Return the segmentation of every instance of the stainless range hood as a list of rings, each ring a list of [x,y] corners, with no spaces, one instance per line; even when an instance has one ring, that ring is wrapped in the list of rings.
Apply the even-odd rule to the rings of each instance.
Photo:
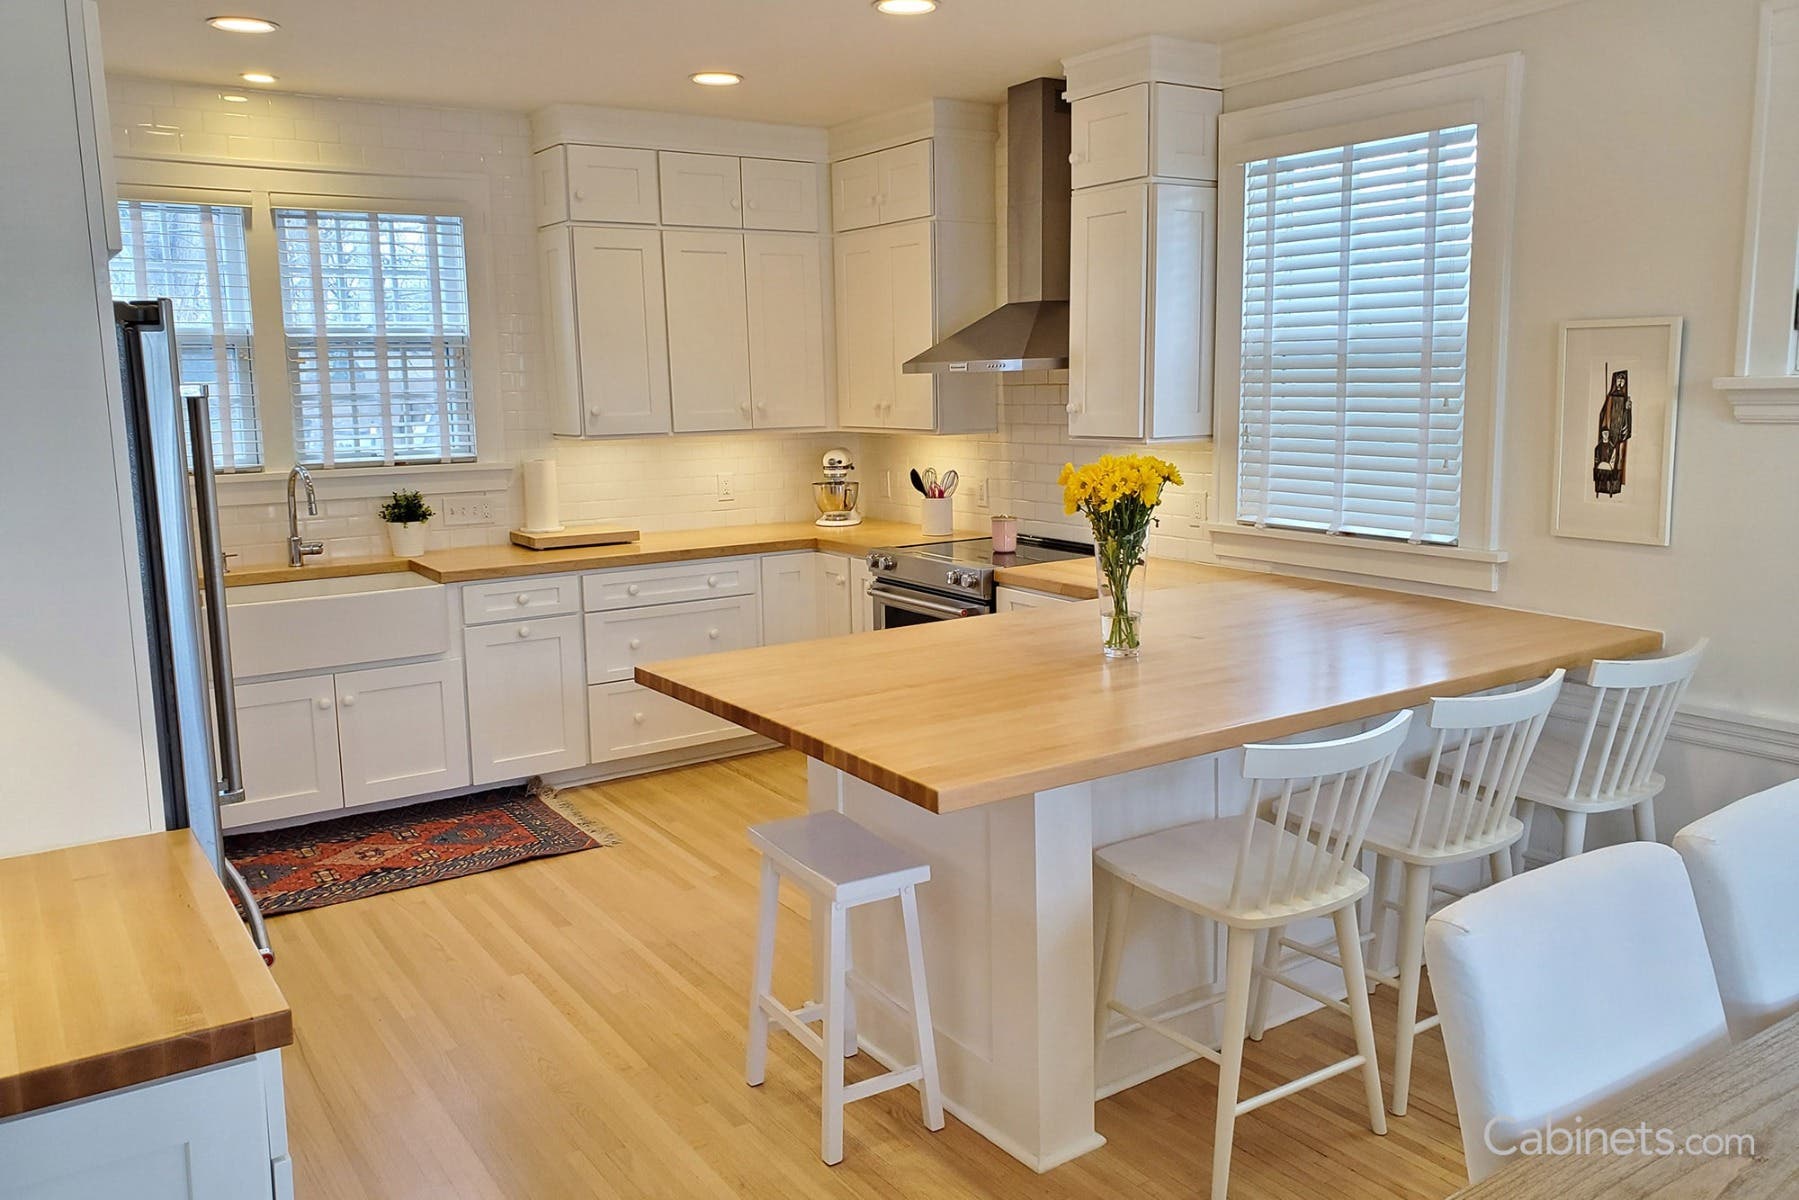
[[[1065,80],[1041,78],[1009,88],[1007,107],[1007,304],[953,334],[903,364],[906,374],[998,372],[1067,368],[1069,340],[1070,170],[1070,120],[1068,104],[1062,99]]]

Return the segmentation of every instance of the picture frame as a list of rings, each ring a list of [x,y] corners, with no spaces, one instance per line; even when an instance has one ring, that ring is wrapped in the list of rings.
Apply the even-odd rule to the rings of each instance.
[[[1683,317],[1677,316],[1564,321],[1560,324],[1552,533],[1560,537],[1663,546],[1670,545]]]

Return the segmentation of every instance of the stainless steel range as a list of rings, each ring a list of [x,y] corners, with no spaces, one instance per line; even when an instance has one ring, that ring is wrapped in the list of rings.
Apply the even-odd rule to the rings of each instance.
[[[877,629],[982,615],[994,612],[996,569],[1092,556],[1092,547],[1084,543],[1020,535],[1016,553],[996,554],[991,537],[882,548],[869,554],[866,561],[873,576],[868,592],[874,600],[874,624]]]

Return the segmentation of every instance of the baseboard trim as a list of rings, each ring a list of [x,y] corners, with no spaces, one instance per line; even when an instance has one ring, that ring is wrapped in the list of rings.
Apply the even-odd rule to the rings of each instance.
[[[1669,740],[1758,758],[1783,764],[1799,766],[1799,722],[1758,714],[1741,714],[1700,706],[1687,706],[1675,716],[1669,730]]]

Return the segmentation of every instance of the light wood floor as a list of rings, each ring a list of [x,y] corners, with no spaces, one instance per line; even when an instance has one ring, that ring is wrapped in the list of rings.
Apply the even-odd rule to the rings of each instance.
[[[279,957],[274,971],[295,1012],[298,1042],[287,1053],[288,1111],[300,1200],[502,1197],[541,1200],[586,1197],[1190,1197],[1206,1190],[1216,1068],[1198,1062],[1098,1104],[1098,1127],[1110,1144],[1044,1176],[1035,1175],[953,1118],[940,1134],[925,1132],[911,1088],[852,1105],[846,1117],[846,1161],[832,1169],[818,1162],[817,1065],[790,1038],[773,1037],[767,1083],[754,1091],[741,1082],[743,1026],[755,920],[756,862],[742,834],[745,825],[802,811],[804,760],[783,750],[565,793],[620,834],[624,844],[277,919],[269,924]],[[1353,1073],[1256,1112],[1239,1121],[1231,1193],[1246,1200],[1443,1197],[1465,1181],[1440,1036],[1422,1036],[1410,1114],[1372,1136]],[[1258,1090],[1352,1051],[1346,1020],[1326,1012],[1274,1029],[1245,1055],[1245,1088]],[[785,891],[776,988],[797,998],[808,989],[806,917],[796,894]],[[1391,992],[1382,988],[1374,1006],[1383,1057],[1390,1056]]]

